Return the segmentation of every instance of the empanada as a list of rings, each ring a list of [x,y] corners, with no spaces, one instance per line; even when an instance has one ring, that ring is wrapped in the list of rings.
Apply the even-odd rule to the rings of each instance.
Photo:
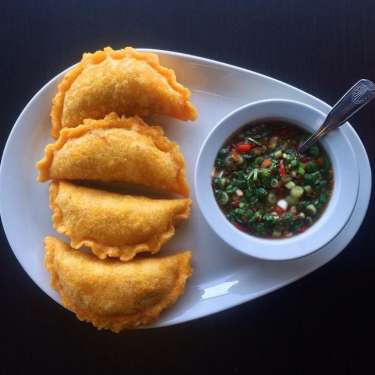
[[[194,120],[197,115],[196,110],[189,100],[190,94],[189,90],[177,82],[174,71],[160,65],[158,56],[152,53],[141,52],[129,47],[116,51],[108,47],[101,51],[84,54],[80,63],[67,73],[58,87],[58,91],[53,101],[51,113],[52,125],[52,137],[58,137],[60,129],[64,127],[74,127],[80,124],[85,118],[99,119],[111,112],[115,112],[120,115],[135,115],[146,116],[154,114],[165,115],[184,120]]]
[[[157,126],[148,126],[140,117],[122,118],[113,113],[100,120],[85,120],[84,125],[71,129],[66,128],[62,130],[58,139],[54,144],[47,145],[44,158],[36,164],[39,171],[38,181],[44,181],[51,179],[82,180],[95,180],[105,182],[122,182],[142,185],[155,189],[188,196],[189,188],[186,180],[184,159],[177,144],[168,139],[161,128]]]
[[[117,257],[124,261],[131,260],[137,253],[144,252],[155,253],[175,234],[175,224],[183,219],[187,219],[190,213],[191,199],[151,199],[146,197],[125,195],[79,186],[66,182],[53,182],[50,187],[50,206],[53,211],[52,219],[54,228],[59,232],[66,235],[70,238],[72,247],[77,249],[83,246],[89,247],[95,255],[102,259],[108,257]]]
[[[172,305],[184,291],[187,279],[192,273],[191,264],[191,251],[181,252],[171,256],[160,258],[145,258],[126,263],[114,260],[108,260],[102,261],[90,254],[72,250],[66,243],[53,237],[45,237],[45,265],[51,276],[51,285],[59,293],[63,306],[75,313],[80,320],[91,322],[95,327],[107,329],[118,332],[125,328],[134,328],[151,323],[157,319],[162,311]]]

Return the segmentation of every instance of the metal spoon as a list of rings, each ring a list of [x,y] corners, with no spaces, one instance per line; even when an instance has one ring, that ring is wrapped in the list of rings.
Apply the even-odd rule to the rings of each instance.
[[[343,124],[357,112],[372,100],[375,96],[375,85],[372,81],[365,79],[361,79],[348,90],[340,100],[336,103],[327,116],[320,128],[303,143],[298,148],[299,153],[304,153],[307,149],[330,131],[337,128]]]

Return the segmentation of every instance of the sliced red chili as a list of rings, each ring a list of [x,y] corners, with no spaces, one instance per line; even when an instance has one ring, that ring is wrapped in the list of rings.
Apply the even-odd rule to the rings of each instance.
[[[232,198],[232,203],[231,201],[232,206],[237,207],[239,206],[240,202],[240,198],[237,196],[236,196]]]
[[[281,199],[279,198],[284,198],[286,196],[286,192],[285,188],[281,187],[279,187],[275,189],[275,193],[278,198]]]
[[[244,226],[238,223],[234,223],[235,227],[236,227],[240,230],[243,231],[247,232],[246,231],[249,229]]]
[[[281,207],[277,206],[276,206],[275,210],[278,215],[280,215],[284,213],[284,211]]]
[[[281,177],[282,177],[286,176],[286,172],[285,167],[283,163],[284,162],[280,162],[279,167],[279,173]]]
[[[233,150],[231,154],[232,159],[236,161],[238,160],[239,154],[238,155],[237,150]]]
[[[250,144],[242,143],[243,144],[238,144],[236,147],[236,151],[239,153],[246,153],[250,151],[254,146]]]
[[[317,160],[316,158],[316,164],[320,166],[322,166],[324,162],[322,158],[318,158]]]
[[[263,168],[267,168],[271,166],[272,164],[272,163],[271,159],[266,159],[261,163],[261,167]]]

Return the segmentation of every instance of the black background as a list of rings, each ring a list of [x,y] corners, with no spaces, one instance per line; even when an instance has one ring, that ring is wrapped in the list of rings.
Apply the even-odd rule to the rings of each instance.
[[[2,232],[0,239],[0,373],[13,374],[35,370],[44,373],[61,370],[70,373],[110,373],[116,370],[126,374],[140,372],[210,373],[289,374],[374,374],[375,309],[373,304],[375,284],[374,225],[374,203],[372,199],[367,216],[359,232],[348,247],[335,259],[317,271],[292,285],[259,299],[216,315],[169,328],[125,332],[119,335],[93,329],[89,324],[80,323],[74,316],[52,301],[31,281],[16,260]],[[355,81],[364,76],[375,81],[375,1],[324,0],[306,1],[291,0],[205,1],[4,1],[0,2],[0,96],[0,140],[2,149],[17,116],[35,92],[52,77],[79,59],[82,51],[93,51],[107,45],[117,48],[127,45],[174,50],[212,58],[251,69],[274,77],[301,88],[331,104]],[[363,141],[373,164],[375,147],[374,128],[375,103],[367,108],[352,121]]]

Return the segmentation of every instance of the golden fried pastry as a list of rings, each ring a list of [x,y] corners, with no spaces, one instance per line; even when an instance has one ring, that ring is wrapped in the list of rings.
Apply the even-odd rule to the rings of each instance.
[[[59,293],[63,306],[75,313],[80,320],[91,322],[95,327],[107,329],[118,332],[125,328],[134,328],[151,323],[157,319],[161,312],[176,302],[179,296],[183,293],[187,279],[192,273],[191,264],[191,251],[181,252],[171,256],[160,258],[146,258],[125,263],[114,260],[108,260],[102,261],[90,254],[72,250],[66,243],[53,237],[45,237],[45,265],[51,276],[51,285]]]
[[[115,112],[120,115],[135,115],[146,116],[154,114],[165,115],[184,120],[194,120],[197,115],[196,110],[189,100],[190,96],[190,91],[176,81],[176,77],[174,71],[160,65],[158,56],[152,53],[141,52],[129,47],[116,51],[108,47],[101,51],[84,54],[80,63],[67,73],[58,87],[58,91],[53,101],[51,113],[52,125],[51,135],[57,139],[61,128],[78,126],[85,118],[99,119],[111,112]]]
[[[100,120],[85,120],[84,125],[71,129],[66,128],[62,130],[58,139],[54,144],[47,145],[44,158],[36,164],[39,171],[38,181],[44,181],[51,179],[82,180],[94,180],[104,182],[122,182],[142,185],[155,189],[180,194],[185,196],[189,195],[189,188],[186,180],[184,159],[177,144],[166,137],[160,127],[147,125],[140,117],[122,118],[113,113]]]
[[[176,223],[189,217],[191,203],[191,199],[152,199],[144,197],[124,195],[91,188],[83,187],[66,182],[53,182],[50,187],[50,206],[53,211],[52,219],[54,228],[59,232],[66,235],[70,238],[72,247],[77,249],[83,246],[89,247],[95,255],[102,259],[108,257],[117,257],[124,261],[132,259],[137,253],[144,252],[155,253],[174,235]]]

